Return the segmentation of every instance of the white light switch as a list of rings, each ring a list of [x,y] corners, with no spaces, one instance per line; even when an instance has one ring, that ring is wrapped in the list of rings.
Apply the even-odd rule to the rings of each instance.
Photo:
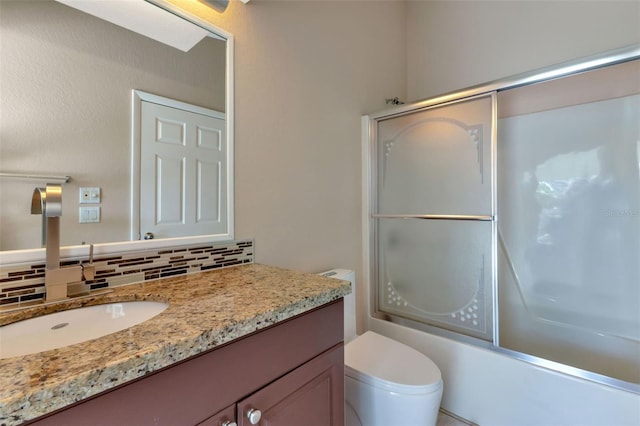
[[[101,191],[99,187],[81,187],[79,190],[79,204],[95,204],[100,203],[101,199]]]
[[[100,206],[93,206],[91,207],[79,207],[79,223],[100,223]]]

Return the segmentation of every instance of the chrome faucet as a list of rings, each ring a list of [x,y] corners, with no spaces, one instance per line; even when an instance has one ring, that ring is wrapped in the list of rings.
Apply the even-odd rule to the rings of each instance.
[[[89,263],[85,264],[64,267],[60,267],[60,217],[62,213],[62,187],[58,184],[47,184],[46,188],[36,188],[33,193],[31,209],[31,214],[42,214],[43,220],[43,243],[46,247],[45,288],[46,294],[45,301],[56,301],[65,299],[69,297],[69,289],[72,288],[77,293],[79,288],[85,288],[84,280],[93,280],[95,273],[95,267],[93,263],[93,245],[90,245]]]

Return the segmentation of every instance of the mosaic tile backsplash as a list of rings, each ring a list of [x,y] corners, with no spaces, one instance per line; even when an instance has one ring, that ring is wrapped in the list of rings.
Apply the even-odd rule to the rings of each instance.
[[[124,285],[166,277],[249,263],[254,262],[254,240],[238,240],[234,241],[152,250],[101,256],[95,256],[94,261],[96,269],[95,279],[86,282],[92,290]],[[44,282],[45,264],[43,262],[36,264],[25,264],[0,267],[0,307],[10,308],[26,302],[32,302],[44,299],[45,291]],[[78,265],[87,259],[61,261],[61,266]]]

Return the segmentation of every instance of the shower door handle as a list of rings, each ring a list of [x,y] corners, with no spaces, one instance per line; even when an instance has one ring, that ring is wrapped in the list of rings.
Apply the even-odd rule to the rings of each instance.
[[[380,218],[385,219],[419,219],[442,220],[463,220],[486,221],[494,221],[496,216],[490,215],[449,215],[435,214],[413,215],[409,214],[405,215],[401,214],[372,214],[372,217],[378,219]]]

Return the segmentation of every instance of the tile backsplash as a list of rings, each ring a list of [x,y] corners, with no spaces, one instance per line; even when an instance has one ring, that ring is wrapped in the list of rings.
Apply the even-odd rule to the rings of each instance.
[[[95,279],[86,282],[92,290],[118,286],[166,277],[249,263],[254,262],[254,240],[238,240],[226,242],[177,247],[95,256],[94,261],[96,269]],[[45,272],[44,261],[34,264],[25,264],[0,266],[0,307],[9,308],[27,302],[42,300],[45,294],[44,280]],[[77,265],[87,260],[86,259],[62,260],[61,266]]]

